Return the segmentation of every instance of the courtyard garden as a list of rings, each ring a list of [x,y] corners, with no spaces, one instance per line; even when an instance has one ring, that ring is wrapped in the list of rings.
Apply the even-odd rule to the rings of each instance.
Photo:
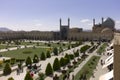
[[[40,68],[34,64],[40,63],[39,62],[40,60],[44,61],[47,59],[45,58],[50,58],[52,55],[59,56],[60,52],[65,51],[62,49],[66,48],[66,50],[69,49],[74,48],[82,44],[79,42],[75,42],[74,44],[72,43],[61,43],[57,42],[59,43],[45,43],[43,44],[47,46],[45,47],[34,47],[36,46],[30,47],[26,47],[22,49],[12,50],[0,53],[3,56],[7,57],[11,57],[11,60],[7,60],[3,61],[3,64],[1,69],[3,69],[4,67],[4,73],[7,74],[4,66],[9,65],[6,67],[11,66],[7,69],[9,69],[9,71],[8,75],[11,74],[12,71],[11,71],[10,67],[14,65],[12,64],[17,64],[19,68],[20,65],[19,65],[21,61],[24,62],[26,67],[31,70],[32,69],[34,69],[36,74],[37,67]],[[47,77],[49,76],[54,78],[58,77],[56,78],[60,80],[64,80],[64,78],[72,72],[74,71],[74,69],[78,67],[82,62],[83,61],[87,58],[88,55],[86,53],[87,50],[91,48],[94,48],[94,49],[90,50],[93,52],[95,50],[94,45],[93,43],[93,45],[89,45],[85,44],[84,46],[80,46],[82,47],[76,50],[78,51],[74,51],[73,49],[73,54],[69,54],[65,53],[65,55],[60,58],[61,59],[55,58],[53,64],[49,63],[46,64],[46,66],[45,73],[38,73],[39,78],[36,79],[39,80],[43,80]],[[26,79],[24,80],[27,80],[26,76],[27,76],[31,77],[29,79],[33,80],[30,75],[31,75],[31,73],[27,73],[25,77]],[[57,76],[53,74],[56,72],[62,73],[60,74],[62,75]],[[96,58],[93,60],[96,61]]]

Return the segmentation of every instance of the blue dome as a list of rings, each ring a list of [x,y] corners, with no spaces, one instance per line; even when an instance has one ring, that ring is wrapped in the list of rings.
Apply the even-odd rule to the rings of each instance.
[[[112,28],[112,30],[115,26],[115,24],[114,20],[108,17],[103,23],[102,26]]]

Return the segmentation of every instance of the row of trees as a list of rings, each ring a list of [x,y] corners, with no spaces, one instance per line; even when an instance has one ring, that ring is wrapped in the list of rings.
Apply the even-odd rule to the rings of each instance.
[[[45,73],[48,77],[49,76],[53,74],[53,71],[57,71],[61,69],[60,68],[69,64],[71,62],[69,61],[75,58],[73,57],[78,57],[79,56],[79,52],[77,51],[73,54],[67,54],[63,57],[60,58],[60,60],[57,58],[55,58],[53,65],[52,67],[50,63],[48,63],[45,71]]]
[[[26,62],[26,67],[27,65],[31,65],[33,63],[38,63],[39,61],[40,60],[45,60],[46,58],[50,58],[51,57],[50,52],[51,51],[47,51],[46,54],[43,52],[41,54],[40,59],[39,59],[38,55],[35,54],[32,62],[32,59],[29,57],[27,58],[25,64]]]

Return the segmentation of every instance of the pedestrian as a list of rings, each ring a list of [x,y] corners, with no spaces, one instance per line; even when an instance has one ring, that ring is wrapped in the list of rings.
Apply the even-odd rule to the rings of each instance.
[[[101,65],[103,65],[103,60],[101,58]]]
[[[23,74],[23,67],[21,67],[22,72]]]
[[[17,69],[17,75],[20,75],[19,69]]]
[[[54,75],[53,80],[58,80],[59,78],[56,73],[55,76]]]

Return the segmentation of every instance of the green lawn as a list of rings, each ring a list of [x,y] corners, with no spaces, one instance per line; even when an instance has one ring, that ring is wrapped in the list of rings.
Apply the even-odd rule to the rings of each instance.
[[[10,51],[0,53],[1,54],[6,57],[10,57],[18,59],[26,59],[29,55],[32,59],[35,53],[36,54],[37,54],[39,57],[42,52],[47,52],[45,51],[50,49],[46,48],[34,48],[36,49],[32,48],[25,48],[23,49],[22,49]],[[29,53],[23,53],[27,51],[27,52],[31,52]]]
[[[106,47],[107,47],[107,43],[105,43],[97,50],[97,54],[98,52],[101,56],[101,52],[102,54],[104,52]]]
[[[37,45],[38,44],[43,46],[45,44],[42,42],[21,42],[20,46],[21,45]]]
[[[7,44],[1,45],[0,43],[0,49],[4,49],[14,47],[16,47],[16,45],[10,45],[8,46]]]
[[[86,75],[86,77],[87,79],[85,80],[90,80],[88,79],[92,76],[93,72],[93,71],[96,67],[96,65],[97,65],[100,58],[99,56],[95,56],[91,57],[91,58],[83,67],[75,76],[75,79],[73,80],[81,80],[79,78],[84,75]]]

